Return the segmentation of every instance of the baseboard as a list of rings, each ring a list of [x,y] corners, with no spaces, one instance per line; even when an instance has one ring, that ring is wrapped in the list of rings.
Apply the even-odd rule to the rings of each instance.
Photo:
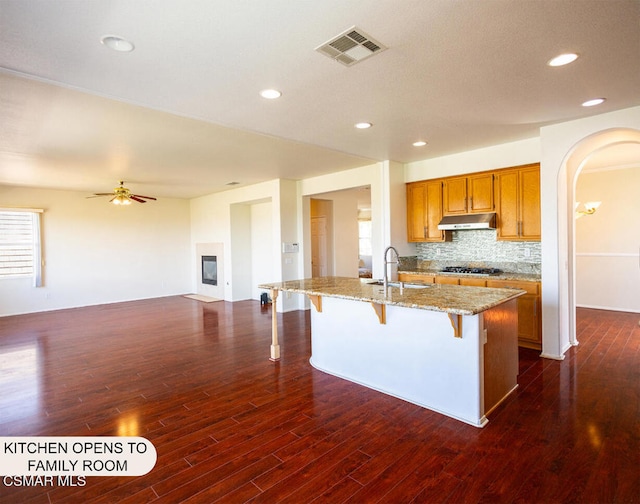
[[[576,306],[576,308],[580,308],[593,309],[609,311],[614,311],[630,313],[639,313],[640,315],[640,310],[627,309],[623,308],[615,307],[610,307],[594,305],[587,305],[581,304]]]
[[[558,355],[543,353],[542,354],[541,352],[540,357],[549,359],[561,361],[564,360],[565,356],[564,354]]]

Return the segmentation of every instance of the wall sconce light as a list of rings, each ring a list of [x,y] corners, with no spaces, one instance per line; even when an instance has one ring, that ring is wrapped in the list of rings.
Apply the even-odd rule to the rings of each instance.
[[[580,206],[580,202],[576,202],[575,209],[576,209],[575,216],[576,214],[576,219],[580,218],[585,215],[591,215],[595,213],[597,209],[601,204],[600,200],[593,202],[586,202],[584,205],[584,210],[578,210],[579,206]]]

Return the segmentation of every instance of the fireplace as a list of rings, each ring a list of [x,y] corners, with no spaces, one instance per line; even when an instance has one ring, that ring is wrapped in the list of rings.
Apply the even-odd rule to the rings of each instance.
[[[217,285],[217,256],[202,255],[202,284]]]

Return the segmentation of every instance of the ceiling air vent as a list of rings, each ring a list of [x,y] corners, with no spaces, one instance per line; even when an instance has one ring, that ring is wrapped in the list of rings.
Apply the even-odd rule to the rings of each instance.
[[[319,46],[315,50],[341,63],[346,66],[351,66],[373,55],[383,51],[387,48],[379,42],[375,40],[357,27],[353,27]]]

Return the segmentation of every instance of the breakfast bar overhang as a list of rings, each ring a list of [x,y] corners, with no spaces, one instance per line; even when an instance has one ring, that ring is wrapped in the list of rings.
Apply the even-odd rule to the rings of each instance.
[[[337,277],[323,277],[259,285],[271,291],[273,304],[271,360],[279,360],[280,351],[275,303],[279,291],[305,294],[314,306],[311,310],[311,365],[316,369],[402,399],[478,427],[483,427],[487,422],[486,415],[517,387],[518,358],[517,337],[517,299],[524,291],[512,289],[496,289],[434,284],[420,285],[392,284],[386,288],[366,280]]]

